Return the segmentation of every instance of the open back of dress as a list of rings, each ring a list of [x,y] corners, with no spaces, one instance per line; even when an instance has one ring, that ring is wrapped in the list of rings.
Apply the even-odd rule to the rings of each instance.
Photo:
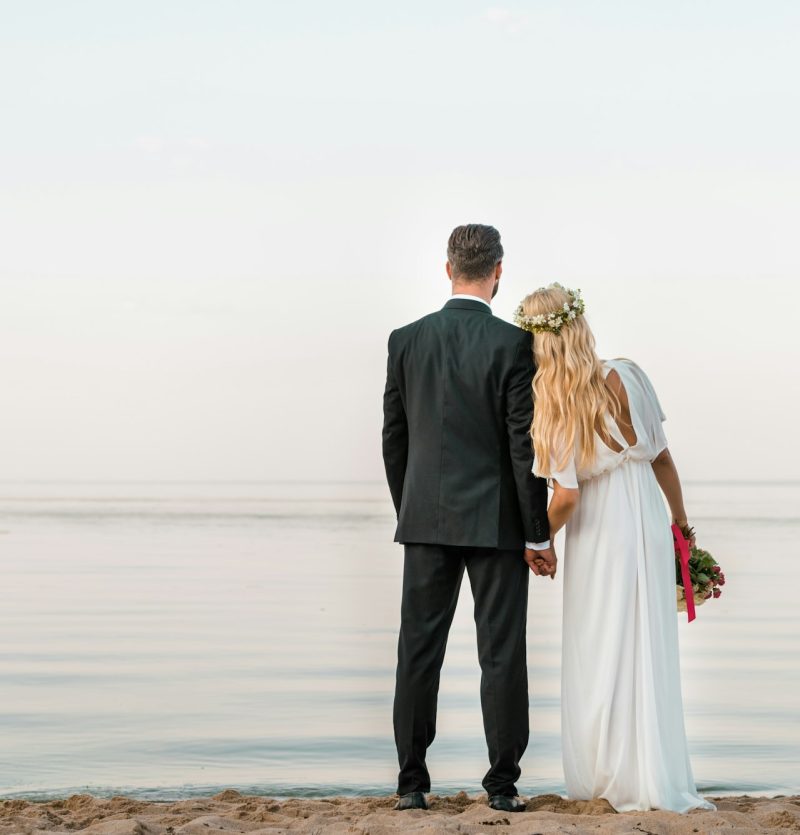
[[[578,469],[576,465],[576,456],[574,450],[565,468],[559,470],[555,468],[555,460],[551,461],[551,478],[559,482],[562,486],[576,488],[579,483],[610,471],[630,460],[651,461],[668,445],[662,426],[665,416],[650,380],[638,365],[627,359],[604,360],[603,366],[606,377],[613,369],[618,374],[627,394],[632,426],[637,439],[634,445],[629,444],[616,422],[609,416],[606,423],[607,434],[619,444],[620,450],[614,450],[604,443],[601,437],[596,433],[597,457],[590,467]],[[538,472],[534,464],[534,472]]]

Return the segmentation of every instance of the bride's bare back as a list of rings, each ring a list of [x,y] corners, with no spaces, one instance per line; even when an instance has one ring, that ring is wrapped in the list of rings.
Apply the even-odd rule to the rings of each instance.
[[[620,412],[615,421],[622,436],[629,446],[635,446],[637,442],[637,437],[632,424],[628,396],[618,372],[612,369],[605,378],[605,385],[618,398],[620,405]],[[597,421],[595,428],[603,443],[615,452],[621,452],[623,448],[614,438],[607,434],[606,428]]]

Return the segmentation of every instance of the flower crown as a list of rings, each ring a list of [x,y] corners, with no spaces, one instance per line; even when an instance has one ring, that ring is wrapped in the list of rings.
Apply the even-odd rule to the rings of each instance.
[[[558,334],[563,326],[569,323],[584,313],[585,304],[582,298],[580,289],[570,290],[556,282],[543,289],[561,289],[569,295],[570,301],[564,303],[561,309],[547,313],[530,316],[524,314],[522,302],[517,308],[514,315],[514,322],[521,328],[532,333],[549,332]]]

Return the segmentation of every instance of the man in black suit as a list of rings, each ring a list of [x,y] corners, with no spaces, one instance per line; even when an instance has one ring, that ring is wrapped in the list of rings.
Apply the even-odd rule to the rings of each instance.
[[[472,587],[481,671],[481,700],[490,767],[483,780],[492,807],[506,811],[524,810],[515,786],[520,774],[519,762],[529,740],[526,628],[529,569],[538,575],[554,576],[557,558],[549,542],[546,482],[532,474],[533,457],[530,430],[533,414],[531,383],[535,372],[531,334],[493,316],[490,305],[501,278],[503,250],[496,228],[475,224],[457,227],[449,238],[446,268],[454,293],[443,308],[389,334],[388,363],[384,400],[383,455],[388,483],[399,521],[394,540],[404,544],[404,573],[393,720],[399,765],[397,809],[426,808],[431,781],[425,763],[426,751],[434,738],[440,669],[465,567]]]

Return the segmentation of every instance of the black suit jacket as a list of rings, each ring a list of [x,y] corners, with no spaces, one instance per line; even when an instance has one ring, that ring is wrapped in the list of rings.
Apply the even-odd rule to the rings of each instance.
[[[389,339],[387,377],[384,398],[383,455],[388,483],[398,517],[395,542],[523,549],[525,540],[539,542],[549,538],[546,481],[532,474],[533,453],[529,432],[533,414],[531,383],[535,372],[531,334],[493,316],[489,307],[478,300],[452,299],[441,310],[391,332]]]

